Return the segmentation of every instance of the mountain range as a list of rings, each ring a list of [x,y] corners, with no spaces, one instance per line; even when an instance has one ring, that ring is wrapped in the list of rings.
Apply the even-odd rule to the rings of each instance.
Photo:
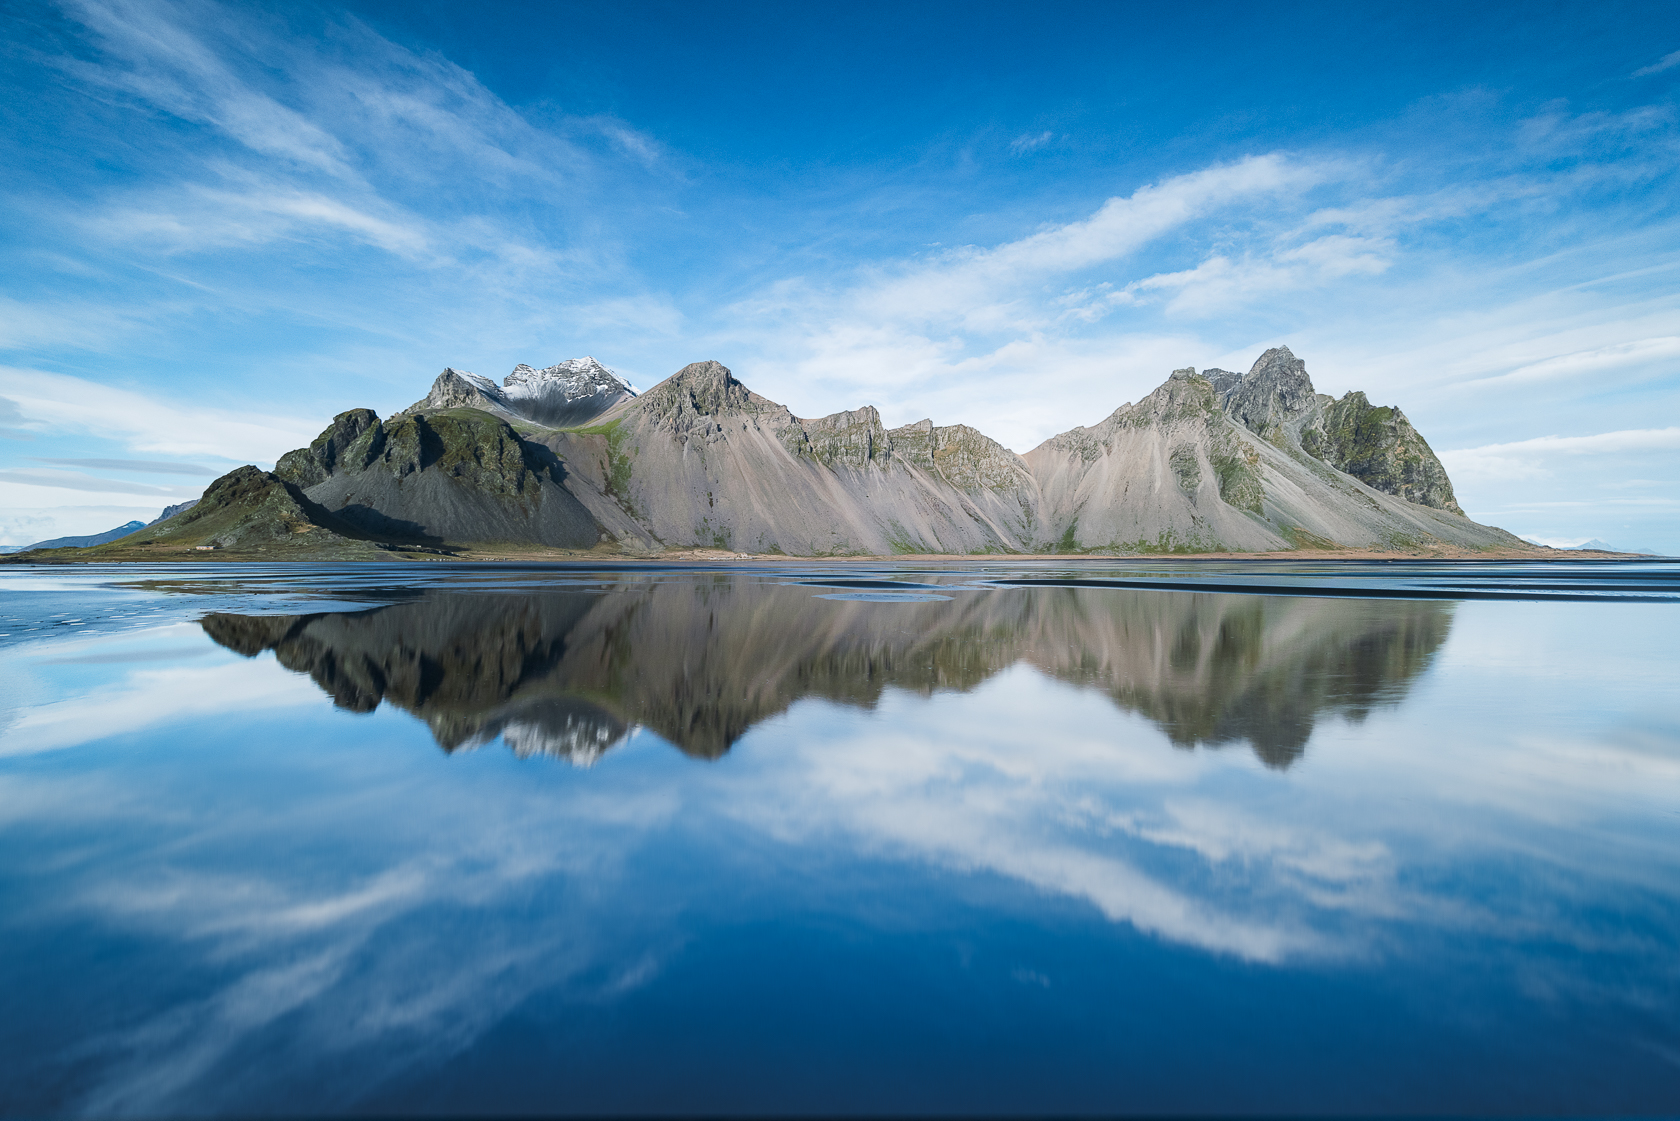
[[[197,506],[100,548],[137,556],[185,550],[352,558],[479,547],[648,553],[697,548],[784,555],[1179,553],[1339,548],[1415,551],[1441,548],[1530,550],[1529,542],[1464,517],[1444,467],[1404,414],[1353,391],[1338,399],[1315,392],[1303,362],[1283,347],[1265,351],[1247,373],[1182,368],[1146,397],[1018,455],[971,427],[922,421],[888,430],[873,406],[807,419],[750,390],[717,361],[692,363],[643,394],[592,357],[515,370],[502,382],[446,368],[422,400],[386,419],[365,408],[340,412],[313,443],[282,456],[272,473],[244,466],[213,482]]]

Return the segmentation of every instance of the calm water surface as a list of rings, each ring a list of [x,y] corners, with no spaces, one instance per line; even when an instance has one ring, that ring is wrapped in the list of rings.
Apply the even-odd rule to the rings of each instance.
[[[0,573],[0,1103],[7,1116],[427,1113],[1677,1113],[1680,1095],[1680,565],[1112,565],[656,568],[368,567],[9,568]]]

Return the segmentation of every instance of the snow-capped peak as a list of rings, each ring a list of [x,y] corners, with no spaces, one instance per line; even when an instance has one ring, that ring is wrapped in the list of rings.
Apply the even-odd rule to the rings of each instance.
[[[446,368],[445,374],[453,373],[478,390],[488,393],[497,398],[501,396],[500,389],[492,379],[466,371],[455,370],[451,368]]]
[[[525,387],[536,388],[544,383],[560,382],[564,385],[567,396],[573,399],[593,394],[637,393],[630,383],[591,356],[560,361],[540,370],[523,363],[516,366],[503,383],[505,388]]]

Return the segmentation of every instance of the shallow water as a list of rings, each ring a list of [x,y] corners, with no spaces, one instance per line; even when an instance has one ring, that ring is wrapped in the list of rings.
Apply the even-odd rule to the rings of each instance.
[[[1676,1113],[1680,1094],[1680,565],[1161,564],[535,568],[476,566],[13,568],[0,573],[0,1102],[8,1115],[620,1112]]]

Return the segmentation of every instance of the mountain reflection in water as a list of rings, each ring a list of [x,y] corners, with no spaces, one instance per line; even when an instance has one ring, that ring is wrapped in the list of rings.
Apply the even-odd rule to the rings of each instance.
[[[445,751],[482,746],[500,736],[519,755],[549,754],[587,765],[641,724],[692,756],[719,758],[750,728],[809,696],[872,709],[888,687],[921,693],[971,689],[1012,665],[1024,662],[1057,679],[1099,690],[1121,707],[1148,716],[1180,748],[1248,743],[1267,767],[1284,768],[1301,755],[1321,715],[1360,721],[1376,707],[1397,702],[1428,665],[1450,631],[1453,604],[1438,601],[1326,599],[1076,588],[952,589],[950,600],[880,603],[817,598],[821,589],[736,576],[704,582],[631,582],[602,589],[490,594],[428,592],[409,602],[370,610],[283,616],[211,614],[201,624],[216,643],[250,657],[272,649],[283,666],[309,676],[343,708],[367,713],[387,701],[423,719]]]

